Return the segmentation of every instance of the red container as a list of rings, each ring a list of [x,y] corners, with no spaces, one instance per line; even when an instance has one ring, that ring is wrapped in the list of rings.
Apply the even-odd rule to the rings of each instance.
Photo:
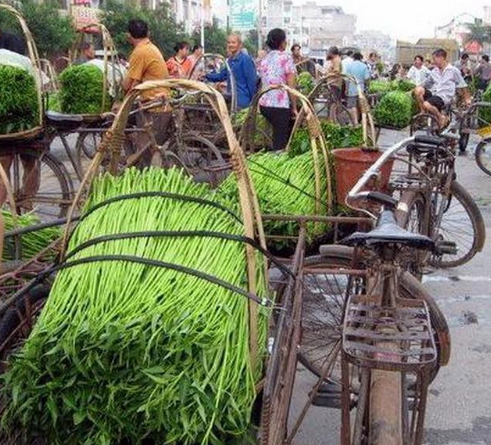
[[[338,204],[344,204],[346,196],[362,176],[376,161],[382,154],[382,152],[360,148],[345,148],[333,150],[335,166],[336,192],[336,196]],[[387,191],[389,181],[393,166],[393,160],[389,159],[382,167],[379,176],[376,180],[372,180],[367,188],[369,190]]]

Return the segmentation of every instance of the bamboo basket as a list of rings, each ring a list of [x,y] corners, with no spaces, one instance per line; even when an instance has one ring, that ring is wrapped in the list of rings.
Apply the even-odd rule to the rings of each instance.
[[[70,53],[70,66],[81,56],[81,47],[85,40],[85,36],[93,34],[96,29],[101,35],[104,54],[103,87],[103,92],[101,105],[99,114],[85,114],[81,115],[84,121],[89,122],[95,122],[101,119],[100,115],[105,112],[106,104],[106,97],[109,91],[109,66],[112,65],[112,81],[114,86],[116,86],[116,68],[118,60],[117,51],[112,38],[107,28],[103,24],[97,23],[86,25],[78,31],[77,38]]]
[[[305,121],[309,133],[312,156],[314,161],[315,175],[316,209],[316,214],[321,214],[321,202],[325,202],[329,215],[332,211],[333,201],[331,185],[331,179],[330,160],[324,136],[321,129],[320,122],[316,114],[312,104],[307,97],[296,90],[291,88],[286,85],[278,85],[272,86],[262,91],[254,97],[250,107],[249,112],[242,127],[239,139],[244,150],[248,153],[254,152],[254,138],[256,126],[256,119],[259,107],[259,102],[262,96],[267,93],[274,90],[281,90],[286,92],[292,96],[296,97],[300,104],[300,112],[297,117],[286,150],[290,150],[293,135],[296,129]],[[321,196],[321,170],[320,159],[322,158],[324,162],[327,185],[326,196]]]
[[[330,73],[320,79],[312,91],[309,95],[309,98],[313,103],[318,95],[340,81],[347,82],[351,82],[356,85],[358,92],[358,106],[361,116],[361,123],[363,134],[364,146],[374,146],[377,140],[373,117],[371,113],[371,109],[367,98],[357,80],[353,77],[342,74],[334,73]]]
[[[246,164],[246,158],[234,133],[226,103],[221,94],[211,86],[197,81],[177,79],[169,79],[161,81],[149,81],[139,85],[125,98],[112,126],[104,136],[95,156],[82,182],[72,205],[68,213],[68,219],[62,248],[61,259],[65,254],[69,237],[70,227],[74,213],[98,172],[102,161],[108,154],[110,157],[109,172],[115,175],[119,173],[117,167],[125,136],[124,132],[131,109],[142,92],[157,88],[176,89],[195,92],[199,91],[207,100],[210,106],[216,113],[224,128],[229,150],[232,168],[238,180],[239,200],[246,237],[256,240],[262,248],[266,250],[266,241],[257,197]],[[249,299],[249,315],[251,359],[253,364],[258,361],[258,304]],[[245,249],[248,271],[248,289],[250,293],[255,294],[257,287],[256,271],[258,266],[255,249],[247,243]],[[264,267],[265,278],[267,276],[267,263]]]
[[[35,78],[38,100],[38,125],[31,129],[16,133],[0,134],[0,146],[13,142],[27,142],[37,138],[43,132],[44,113],[42,91],[41,68],[41,64],[37,48],[32,35],[23,16],[13,7],[5,4],[0,4],[0,10],[4,10],[13,15],[18,21],[24,34],[28,50],[28,54],[33,66],[35,73]]]

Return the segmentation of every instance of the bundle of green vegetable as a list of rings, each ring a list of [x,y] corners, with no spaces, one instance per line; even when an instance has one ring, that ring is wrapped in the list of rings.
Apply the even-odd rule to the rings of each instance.
[[[484,127],[490,125],[491,125],[491,107],[482,107],[478,109],[479,119],[479,125],[480,127]],[[482,98],[482,101],[485,102],[491,103],[491,84],[485,91]]]
[[[52,227],[34,231],[21,235],[21,249],[22,257],[26,259],[32,258],[42,251],[62,235],[62,230],[58,227]],[[12,213],[6,210],[1,210],[6,232],[18,228],[28,227],[41,223],[38,217],[31,213],[21,215],[17,216],[17,224],[15,224]],[[10,260],[14,259],[15,245],[12,237],[5,238],[2,260]],[[52,253],[54,257],[55,252]]]
[[[374,110],[374,116],[377,123],[382,126],[387,126],[397,128],[399,129],[404,128],[410,124],[413,113],[413,99],[411,94],[397,91],[393,91],[383,96],[377,105]]]
[[[271,145],[271,135],[272,131],[270,125],[265,118],[260,112],[257,112],[256,117],[254,137],[254,145],[257,150],[264,148],[269,148]],[[237,112],[233,117],[232,124],[241,130],[246,120],[247,116],[249,112],[249,108],[245,108]]]
[[[0,134],[10,134],[25,131],[33,128],[39,125],[39,102],[35,80],[30,73],[18,67],[3,65],[0,64]]]
[[[307,96],[310,94],[313,89],[314,89],[315,85],[314,79],[310,73],[306,71],[304,71],[298,75],[297,84],[298,90],[303,94]]]
[[[112,102],[111,96],[106,91],[105,104],[103,109],[104,79],[103,73],[98,67],[90,65],[84,64],[71,66],[62,72],[59,79],[61,87],[59,97],[62,112],[69,114],[97,114],[111,110]]]
[[[352,147],[358,147],[363,145],[363,131],[361,126],[344,126],[328,121],[321,121],[321,128],[329,149]],[[311,147],[309,131],[305,126],[297,129],[293,135],[289,149],[289,156],[295,156],[310,151]]]
[[[394,91],[408,92],[413,90],[416,86],[414,83],[406,79],[399,79],[391,81],[383,80],[375,80],[370,82],[368,88],[369,94],[374,94],[379,93],[384,94],[389,92]]]
[[[317,198],[314,162],[312,151],[292,157],[286,152],[280,153],[264,152],[253,155],[248,158],[248,168],[258,197],[260,209],[263,214],[299,215],[327,215],[328,211],[326,167],[323,156],[319,153],[320,194]],[[298,224],[292,222],[276,221],[264,221],[264,228],[266,233],[272,235],[298,235]],[[231,176],[221,184],[218,193],[225,204],[230,206],[238,202],[236,182],[235,177]],[[325,232],[325,225],[319,224],[310,224],[307,229],[310,239]],[[285,243],[276,243],[280,247]]]
[[[84,444],[119,445],[122,438],[139,445],[144,438],[152,439],[155,444],[229,444],[246,433],[261,369],[253,370],[249,353],[248,299],[215,283],[175,269],[122,260],[101,261],[101,257],[132,256],[175,264],[208,274],[242,289],[247,290],[247,272],[244,243],[208,236],[144,236],[141,231],[213,231],[231,235],[244,235],[244,225],[226,209],[188,199],[153,197],[131,198],[95,207],[111,198],[132,193],[162,191],[193,197],[215,199],[206,186],[196,184],[176,170],[149,169],[142,172],[132,168],[119,177],[104,176],[95,183],[84,213],[70,240],[68,263],[93,257],[100,258],[59,272],[43,312],[24,346],[11,360],[5,377],[5,395],[11,399],[3,419],[5,425],[19,425],[30,434],[41,433],[51,445]],[[264,358],[268,312],[259,311],[259,359]],[[75,252],[84,243],[102,236],[133,233],[130,238],[95,243]],[[258,296],[266,293],[263,269],[258,267]]]

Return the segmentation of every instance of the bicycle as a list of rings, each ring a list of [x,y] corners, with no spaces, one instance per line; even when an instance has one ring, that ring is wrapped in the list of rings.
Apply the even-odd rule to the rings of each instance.
[[[449,330],[445,318],[433,299],[409,272],[415,250],[433,251],[436,246],[435,241],[424,235],[408,232],[397,225],[395,215],[398,200],[379,192],[363,192],[364,187],[391,156],[411,142],[435,145],[443,143],[441,139],[409,138],[390,149],[367,171],[348,195],[347,204],[366,213],[371,213],[352,202],[366,201],[381,207],[375,229],[369,232],[356,232],[342,242],[350,246],[322,246],[318,256],[305,259],[303,273],[303,309],[302,322],[303,334],[299,360],[320,379],[311,393],[310,400],[314,405],[341,409],[341,445],[388,443],[402,445],[422,443],[428,386],[437,374],[440,367],[448,363],[450,352]],[[305,414],[304,410],[290,437],[297,432]]]
[[[446,268],[459,266],[469,261],[484,248],[485,236],[485,225],[480,211],[474,200],[467,191],[456,179],[456,147],[460,137],[453,126],[439,134],[442,145],[437,147],[412,142],[407,145],[405,140],[399,143],[406,147],[410,159],[402,161],[408,164],[407,172],[392,179],[391,184],[394,193],[399,193],[401,197],[399,207],[396,214],[398,222],[403,228],[425,234],[434,240],[440,246],[451,247],[444,253],[438,253],[438,248],[434,255],[425,255],[423,259],[418,260],[424,267],[425,263],[433,267]]]

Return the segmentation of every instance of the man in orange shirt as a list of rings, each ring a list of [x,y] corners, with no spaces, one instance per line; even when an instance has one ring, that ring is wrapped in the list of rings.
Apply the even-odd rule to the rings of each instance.
[[[129,60],[129,68],[126,76],[123,82],[123,88],[127,94],[139,84],[147,81],[168,79],[169,75],[165,61],[159,49],[152,43],[148,37],[149,32],[147,23],[142,20],[137,19],[133,19],[129,21],[128,30],[128,40],[134,48]],[[163,145],[167,137],[167,132],[172,116],[169,105],[165,105],[164,107],[160,106],[145,112],[144,111],[145,118],[152,121],[155,138],[158,145]],[[142,93],[142,99],[144,103],[162,97],[170,97],[170,93],[168,89],[164,88],[155,88]],[[140,150],[148,146],[150,142],[148,135],[144,133],[138,133],[137,144]],[[151,159],[150,152],[146,151],[144,158],[144,164],[148,165]],[[137,114],[137,122],[140,129],[144,124],[141,114]]]

